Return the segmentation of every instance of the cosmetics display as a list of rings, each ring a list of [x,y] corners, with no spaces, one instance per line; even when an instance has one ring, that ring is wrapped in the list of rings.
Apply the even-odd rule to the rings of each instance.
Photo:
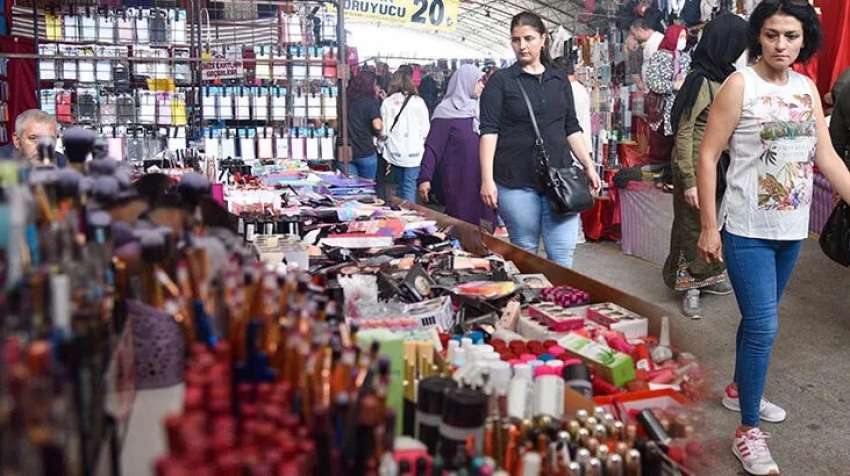
[[[545,275],[525,272],[495,253],[476,254],[461,247],[460,228],[440,218],[381,204],[367,193],[370,185],[284,163],[241,170],[253,179],[225,183],[228,214],[211,196],[209,180],[191,171],[176,179],[160,173],[133,178],[129,169],[110,159],[106,141],[80,128],[65,132],[66,164],[49,164],[50,147],[41,148],[45,163],[18,170],[4,163],[2,196],[4,241],[2,344],[0,466],[7,474],[117,474],[129,416],[135,405],[146,405],[146,390],[184,384],[182,411],[162,417],[166,452],[149,466],[152,473],[347,475],[396,474],[657,474],[661,466],[673,474],[690,474],[706,465],[699,437],[701,416],[693,404],[705,390],[697,359],[671,345],[665,320],[659,336],[649,335],[647,318],[574,285],[555,284]],[[264,196],[269,200],[255,205],[248,199]],[[242,203],[229,203],[242,193]]]
[[[225,196],[243,198],[235,208],[243,239],[254,244],[272,267],[254,267],[241,278],[236,272],[228,283],[227,294],[250,302],[226,306],[234,311],[218,345],[194,345],[188,371],[183,413],[168,418],[168,452],[155,465],[160,474],[176,474],[198,467],[215,474],[237,461],[256,461],[257,467],[288,474],[412,474],[444,474],[483,467],[515,474],[588,474],[638,474],[636,469],[666,465],[685,475],[704,463],[689,411],[702,391],[700,369],[693,356],[672,347],[664,323],[660,337],[650,336],[646,319],[613,303],[596,303],[588,292],[569,285],[552,286],[545,276],[522,274],[498,255],[474,255],[461,249],[451,230],[416,212],[342,198],[333,194],[335,180],[316,174],[322,184],[228,186]],[[219,424],[233,429],[228,443],[204,440],[220,432]],[[278,402],[287,416],[262,417]],[[244,199],[265,195],[274,199],[253,205]],[[199,439],[206,441],[190,452],[186,445]],[[245,462],[239,470],[262,473]],[[637,413],[651,407],[655,419]],[[271,423],[261,430],[247,421]],[[292,275],[295,268],[310,274]],[[286,265],[289,275],[277,274]],[[301,448],[305,435],[311,444]]]
[[[241,237],[225,233],[202,218],[211,205],[208,182],[199,174],[188,175],[154,206],[147,206],[145,194],[159,195],[142,179],[134,184],[130,169],[109,157],[107,145],[90,131],[71,127],[64,135],[67,161],[55,164],[51,141],[39,145],[40,163],[23,165],[9,160],[0,165],[0,262],[0,345],[3,359],[0,368],[0,475],[65,475],[118,474],[122,444],[137,390],[181,383],[185,366],[185,349],[192,341],[216,342],[221,315],[221,283],[212,281],[220,254],[250,260],[251,251],[242,247]]]

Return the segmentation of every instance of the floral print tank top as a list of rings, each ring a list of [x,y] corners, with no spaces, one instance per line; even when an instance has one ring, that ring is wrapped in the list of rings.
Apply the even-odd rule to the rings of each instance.
[[[809,211],[812,198],[814,157],[817,141],[812,92],[809,81],[803,75],[790,71],[787,84],[781,86],[765,82],[752,68],[748,67],[737,73],[744,76],[743,106],[740,121],[730,140],[729,147],[731,162],[727,175],[727,189],[721,207],[721,226],[733,234],[746,237],[779,240],[800,240],[808,237]]]

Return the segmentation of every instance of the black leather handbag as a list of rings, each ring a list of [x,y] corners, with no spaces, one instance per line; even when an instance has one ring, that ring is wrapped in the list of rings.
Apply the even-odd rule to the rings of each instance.
[[[551,166],[548,154],[545,148],[538,126],[531,102],[518,77],[517,83],[525,101],[536,136],[537,172],[553,213],[559,215],[575,214],[590,209],[593,205],[594,201],[586,174],[581,168],[574,165],[568,167],[560,168]]]
[[[825,254],[834,261],[846,267],[850,265],[850,206],[842,200],[839,200],[821,231],[819,242],[820,246]]]

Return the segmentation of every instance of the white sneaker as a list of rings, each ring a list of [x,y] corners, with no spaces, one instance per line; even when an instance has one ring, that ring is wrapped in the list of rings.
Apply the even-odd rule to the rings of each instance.
[[[579,232],[577,239],[577,244],[586,244],[587,242],[586,238],[583,232]]]
[[[778,423],[783,421],[787,418],[787,414],[784,409],[762,397],[760,405],[759,415],[761,420],[772,423]],[[738,393],[731,384],[729,384],[722,399],[722,403],[725,408],[737,412],[741,412],[739,401]]]
[[[577,244],[584,244],[587,242],[583,229],[583,224],[581,220],[581,217],[579,217],[578,235],[577,240]]]
[[[744,433],[739,426],[732,445],[732,451],[739,459],[747,473],[758,476],[775,475],[779,475],[779,469],[777,464],[773,460],[765,440],[770,437],[769,433],[763,432],[758,428],[753,428]]]
[[[683,298],[682,305],[682,311],[685,316],[694,319],[701,319],[700,293],[698,289],[691,289],[686,292]]]

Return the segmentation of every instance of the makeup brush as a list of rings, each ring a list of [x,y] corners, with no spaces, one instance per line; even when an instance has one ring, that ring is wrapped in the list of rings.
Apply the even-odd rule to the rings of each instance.
[[[132,175],[129,170],[123,168],[119,168],[114,171],[113,176],[117,179],[122,190],[126,190],[130,188],[132,184]]]
[[[95,179],[93,189],[93,196],[98,202],[104,205],[112,204],[118,198],[120,187],[117,179],[111,176],[100,176]]]
[[[88,214],[87,219],[87,226],[89,233],[96,241],[101,242],[106,240],[111,230],[110,226],[112,222],[112,218],[108,212],[101,210],[97,210]]]
[[[55,160],[55,150],[54,139],[48,136],[44,136],[37,139],[37,149],[39,160],[43,163],[53,163]]]
[[[177,188],[178,192],[181,197],[182,201],[193,209],[199,205],[201,198],[210,194],[210,184],[206,177],[197,173],[187,173],[182,176]]]
[[[96,158],[89,162],[89,170],[92,174],[104,176],[114,175],[118,167],[118,164],[116,160],[108,156],[106,157]]]
[[[64,131],[63,136],[63,144],[66,156],[71,165],[80,168],[84,167],[87,157],[92,151],[96,137],[96,134],[92,131],[78,127],[72,127]]]
[[[75,169],[65,168],[57,170],[56,177],[55,187],[57,199],[61,201],[64,199],[76,199],[79,195],[80,186],[83,175]]]

